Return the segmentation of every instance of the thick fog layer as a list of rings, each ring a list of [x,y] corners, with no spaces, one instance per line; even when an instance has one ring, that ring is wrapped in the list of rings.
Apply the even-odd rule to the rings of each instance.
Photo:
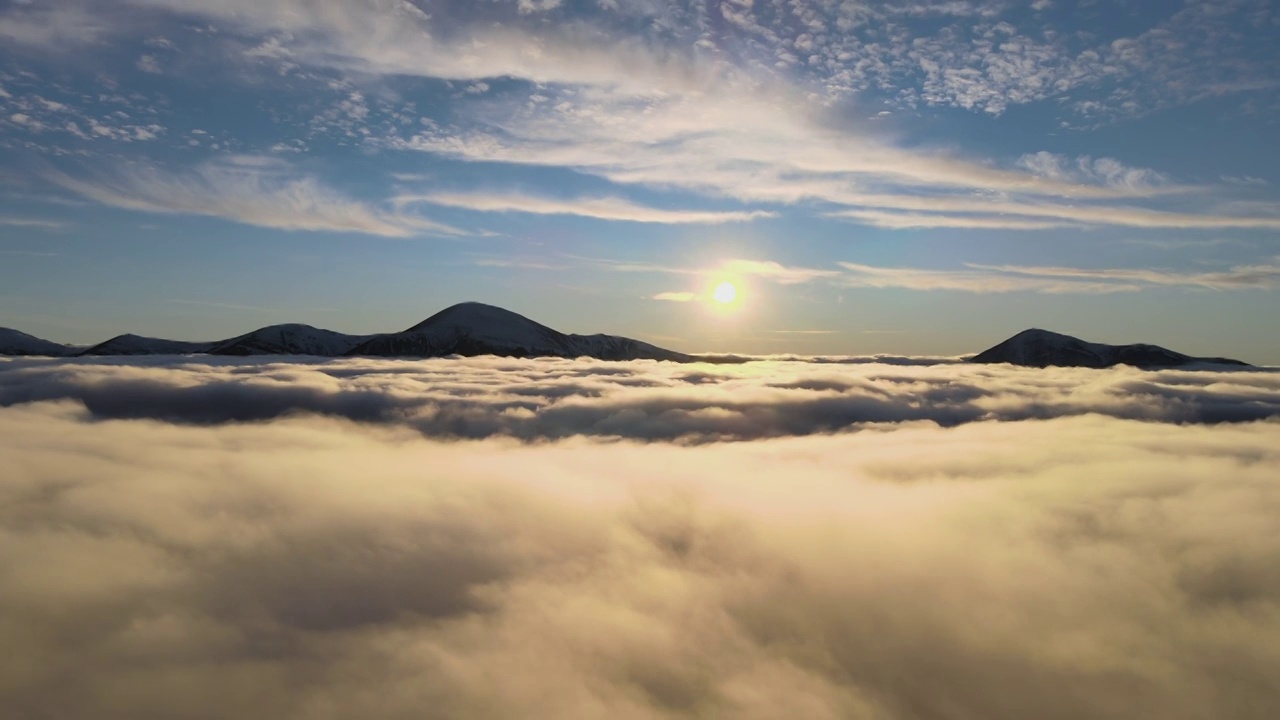
[[[1039,371],[949,364],[923,367],[785,362],[724,366],[477,359],[464,361],[283,363],[12,361],[0,364],[0,677],[4,717],[253,718],[846,718],[874,720],[1033,718],[1274,718],[1280,703],[1280,376],[1260,372]]]
[[[557,439],[581,435],[667,441],[744,440],[831,432],[880,423],[930,421],[947,427],[977,421],[1042,419],[1095,413],[1117,418],[1187,423],[1241,422],[1280,416],[1280,373],[1268,371],[1142,371],[1124,368],[1107,371],[1065,368],[1040,369],[949,363],[924,365],[865,362],[822,363],[786,360],[729,365],[697,365],[644,361],[621,363],[557,359],[525,360],[486,358],[409,361],[357,359],[316,362],[269,359],[16,360],[0,361],[0,407],[43,400],[76,400],[96,418],[145,418],[199,424],[267,420],[299,413],[315,413],[363,422],[410,426],[428,437]]]

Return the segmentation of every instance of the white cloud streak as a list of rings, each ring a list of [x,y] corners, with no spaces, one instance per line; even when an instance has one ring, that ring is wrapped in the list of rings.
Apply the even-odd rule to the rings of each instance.
[[[586,263],[605,271],[614,272],[657,274],[700,277],[705,279],[738,278],[757,278],[785,285],[800,284],[818,280],[838,277],[840,272],[835,270],[784,265],[776,261],[735,258],[728,259],[713,266],[701,267],[666,265],[634,261],[621,261],[570,256],[570,259]]]
[[[839,275],[839,271],[783,265],[775,261],[734,259],[726,262],[717,268],[716,272],[735,276],[758,277],[785,285],[800,284],[822,279],[828,279]]]
[[[1156,269],[1090,268],[968,264],[962,269],[930,269],[903,267],[885,267],[846,262],[839,264],[849,273],[841,281],[848,285],[858,287],[903,288],[917,290],[946,290],[978,293],[1035,292],[1054,294],[1074,293],[1099,294],[1138,291],[1155,287],[1174,287],[1217,290],[1269,290],[1280,288],[1280,265],[1269,263],[1236,266],[1227,270],[1208,272],[1180,272]]]
[[[932,214],[878,210],[855,210],[851,209],[828,213],[833,217],[849,219],[870,226],[891,229],[936,229],[940,228],[959,229],[1034,230],[1044,230],[1076,226],[1074,222],[1063,220],[1041,220],[994,215]]]
[[[1274,259],[1233,266],[1225,270],[1189,272],[1155,268],[1085,268],[1081,267],[1001,265],[966,263],[961,268],[934,268],[882,266],[851,262],[839,262],[836,269],[789,266],[770,260],[729,259],[717,265],[700,268],[631,261],[619,261],[568,256],[564,265],[503,259],[481,260],[479,264],[556,271],[587,264],[600,271],[693,277],[702,281],[758,279],[783,285],[796,285],[822,282],[853,287],[898,288],[922,291],[953,291],[977,293],[1033,292],[1051,294],[1101,294],[1138,292],[1159,287],[1223,291],[1272,290],[1280,288],[1280,266]],[[686,302],[704,298],[697,292],[676,291],[659,293],[651,299]]]
[[[66,227],[65,223],[44,219],[29,218],[6,216],[0,216],[0,226],[38,229],[40,230],[55,231],[60,230]]]
[[[398,238],[420,235],[466,235],[465,231],[420,217],[380,209],[365,202],[348,198],[312,177],[300,175],[284,164],[268,158],[240,158],[225,162],[210,162],[184,173],[172,173],[153,166],[133,165],[105,175],[76,177],[57,171],[46,172],[47,179],[59,186],[100,204],[142,212],[216,217],[243,224],[287,230],[347,232]]]
[[[749,222],[757,219],[775,217],[776,213],[761,210],[732,211],[674,210],[641,205],[619,197],[584,197],[563,199],[517,194],[485,193],[440,193],[396,197],[395,203],[400,206],[422,203],[485,212],[575,216],[614,221],[665,224],[716,224]]]
[[[677,292],[663,292],[653,296],[651,299],[659,301],[676,302],[691,302],[696,300],[700,297],[696,293],[676,291]]]
[[[1139,283],[1110,282],[1111,278],[1090,280],[1073,277],[1036,277],[1015,273],[974,268],[961,270],[874,266],[842,261],[841,265],[847,272],[840,282],[850,287],[897,288],[921,291],[954,291],[976,293],[1034,292],[1052,294],[1102,294],[1140,291],[1143,286]]]
[[[900,194],[859,194],[849,193],[839,199],[845,204],[879,208],[884,210],[845,209],[829,212],[830,217],[843,217],[889,227],[987,227],[995,229],[1046,229],[1068,225],[1091,225],[1154,229],[1280,229],[1280,217],[1273,214],[1241,215],[1210,213],[1201,214],[1111,205],[1071,205],[1038,201],[1028,202],[974,195],[928,196]]]
[[[1224,271],[1190,273],[1151,269],[1098,269],[1001,265],[993,266],[970,264],[971,268],[1034,277],[1114,281],[1125,283],[1132,282],[1150,285],[1201,288],[1216,290],[1260,289],[1274,289],[1280,287],[1280,264],[1274,263],[1236,266]]]

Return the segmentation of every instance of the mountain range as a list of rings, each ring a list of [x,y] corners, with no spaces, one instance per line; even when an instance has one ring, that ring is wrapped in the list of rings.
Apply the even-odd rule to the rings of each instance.
[[[401,332],[367,335],[350,335],[300,324],[273,325],[222,341],[196,342],[170,340],[125,334],[86,348],[56,344],[12,329],[0,328],[0,355],[103,356],[202,354],[235,356],[280,355],[405,357],[420,358],[451,356],[497,355],[515,357],[590,357],[605,360],[651,359],[683,362],[694,361],[694,357],[629,338],[602,334],[590,335],[564,334],[506,309],[475,302],[466,302],[452,306]]]
[[[687,355],[622,336],[565,334],[506,309],[475,302],[466,302],[452,306],[401,332],[366,335],[350,335],[300,324],[273,325],[222,341],[196,342],[170,340],[125,334],[86,348],[58,344],[11,329],[0,328],[0,355],[103,356],[198,354],[234,356],[278,355],[403,357],[412,358],[489,355],[516,357],[588,357],[605,360],[649,360],[739,362],[749,358]],[[1004,363],[1035,367],[1050,366],[1104,368],[1122,364],[1147,369],[1188,366],[1199,364],[1249,366],[1241,361],[1216,357],[1193,357],[1149,344],[1106,345],[1040,329],[1030,328],[968,359],[976,363]]]

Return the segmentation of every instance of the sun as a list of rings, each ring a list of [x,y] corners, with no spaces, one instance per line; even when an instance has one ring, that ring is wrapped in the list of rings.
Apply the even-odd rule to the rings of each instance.
[[[716,285],[712,293],[712,299],[718,303],[727,305],[732,303],[737,299],[738,293],[736,287],[731,282],[723,281]]]

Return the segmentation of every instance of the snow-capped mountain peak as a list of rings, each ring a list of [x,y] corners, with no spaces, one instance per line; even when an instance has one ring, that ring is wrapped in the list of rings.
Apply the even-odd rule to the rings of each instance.
[[[343,355],[372,336],[368,335],[350,335],[297,323],[268,326],[218,344],[208,352],[218,355],[308,355],[330,357]]]
[[[570,350],[563,342],[564,335],[550,328],[517,313],[498,307],[477,302],[465,302],[454,305],[435,314],[400,334],[419,333],[438,341],[448,342],[454,339],[467,339],[484,345],[522,346],[530,350]]]

